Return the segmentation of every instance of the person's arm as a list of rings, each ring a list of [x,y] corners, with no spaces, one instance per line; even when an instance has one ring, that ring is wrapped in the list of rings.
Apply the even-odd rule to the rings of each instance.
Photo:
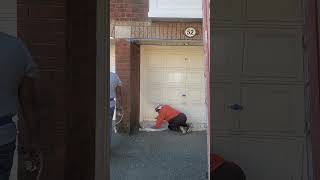
[[[123,102],[123,96],[122,87],[122,83],[118,75],[116,75],[117,81],[116,94],[117,104],[116,104],[119,109],[119,106],[123,108],[124,108],[123,105],[124,105]]]
[[[24,138],[26,143],[24,144],[25,148],[29,151],[31,150],[34,151],[35,149],[39,144],[39,138],[40,134],[38,134],[39,132],[39,120],[36,115],[36,105],[35,84],[35,80],[29,78],[25,78],[23,81],[19,90],[20,108],[20,110],[19,119],[23,121],[24,127]]]
[[[121,86],[117,86],[116,89],[116,93],[117,105],[116,103],[117,107],[123,107],[123,100],[122,91],[122,87]]]
[[[39,72],[38,67],[33,61],[31,55],[25,46],[23,49],[24,53],[23,53],[21,58],[25,59],[26,64],[25,65],[24,74],[24,78],[23,78],[19,88],[20,113],[19,117],[23,122],[21,123],[25,125],[24,132],[24,139],[26,139],[25,148],[34,151],[39,145],[39,138],[40,134],[39,133],[40,127],[39,119],[36,113],[37,102],[36,95],[36,85],[38,81],[39,76]]]
[[[159,116],[155,119],[158,119],[156,121],[156,125],[153,127],[159,129],[161,126],[164,120],[164,114],[163,113],[159,113]]]

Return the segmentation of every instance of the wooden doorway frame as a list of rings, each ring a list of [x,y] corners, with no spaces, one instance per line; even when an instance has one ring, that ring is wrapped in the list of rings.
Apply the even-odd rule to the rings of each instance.
[[[97,67],[96,76],[96,132],[95,136],[96,141],[95,146],[95,175],[94,179],[97,180],[109,179],[110,172],[109,170],[110,165],[109,161],[110,153],[109,138],[107,138],[108,135],[109,123],[106,123],[107,116],[109,109],[104,107],[109,107],[109,103],[106,103],[105,99],[109,93],[109,74],[107,71],[110,67],[110,51],[106,51],[109,46],[110,41],[109,36],[109,23],[110,25],[108,11],[109,13],[109,1],[103,0],[97,0],[97,18],[96,27],[97,54],[96,69]]]
[[[306,46],[309,46],[310,52],[309,51],[310,61],[310,74],[309,72],[310,78],[310,92],[311,96],[310,101],[310,124],[311,140],[312,148],[313,170],[314,180],[320,180],[320,142],[319,144],[320,136],[320,30],[319,32],[320,24],[320,0],[308,0],[307,24],[307,33]]]

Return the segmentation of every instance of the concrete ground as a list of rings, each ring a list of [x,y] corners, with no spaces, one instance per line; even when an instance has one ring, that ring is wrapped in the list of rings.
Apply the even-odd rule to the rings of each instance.
[[[110,170],[111,176],[111,180],[206,180],[207,162],[207,151],[206,132],[193,132],[187,135],[182,135],[178,133],[166,130],[161,132],[141,132],[137,135],[131,136],[122,136],[115,134],[112,136]]]

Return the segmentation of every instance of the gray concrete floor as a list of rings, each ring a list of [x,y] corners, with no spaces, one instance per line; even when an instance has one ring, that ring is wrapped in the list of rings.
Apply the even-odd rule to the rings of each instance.
[[[112,138],[111,149],[111,157],[110,166],[111,180],[206,180],[205,176],[207,169],[207,151],[206,132],[192,132],[191,134],[183,135],[170,131],[163,131],[161,132],[141,132],[138,134],[131,137],[114,134]]]

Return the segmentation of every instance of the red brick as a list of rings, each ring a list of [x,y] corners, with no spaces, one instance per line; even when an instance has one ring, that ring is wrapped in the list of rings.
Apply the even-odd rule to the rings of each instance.
[[[125,40],[116,40],[116,70],[119,76],[123,83],[123,91],[125,95],[124,99],[124,106],[128,112],[128,116],[124,117],[124,122],[119,129],[119,131],[131,131],[133,127],[137,127],[137,124],[132,122],[138,119],[136,111],[138,111],[138,106],[135,102],[139,96],[139,90],[136,86],[140,79],[134,78],[140,73],[136,67],[139,62],[135,59],[141,57],[137,55],[137,51],[134,51],[134,47],[138,47],[137,46]]]
[[[110,1],[110,13],[111,17],[109,17],[113,20],[128,21],[138,21],[147,20],[148,16],[147,17],[148,9],[148,1],[144,0],[119,0],[115,1]]]

